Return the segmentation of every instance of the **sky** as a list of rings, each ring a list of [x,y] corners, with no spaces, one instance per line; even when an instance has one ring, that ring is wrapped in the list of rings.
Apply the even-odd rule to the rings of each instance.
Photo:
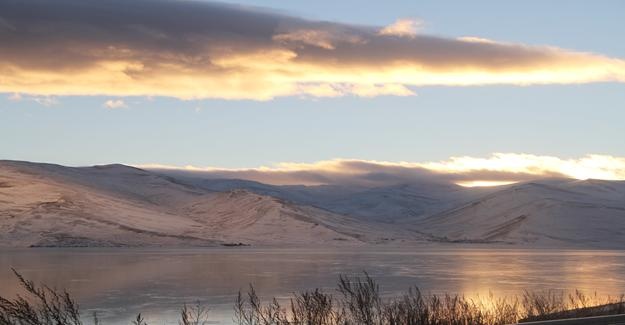
[[[478,162],[471,170],[485,169],[533,174],[558,174],[579,178],[625,179],[625,42],[621,42],[625,23],[625,3],[621,1],[527,1],[513,2],[491,1],[263,1],[242,0],[234,2],[136,1],[131,5],[117,0],[95,1],[62,0],[58,1],[0,1],[0,70],[0,158],[57,163],[75,166],[112,163],[205,169],[236,170],[261,167],[279,170],[287,163],[308,163],[304,169],[314,169],[328,161],[362,161],[432,169],[445,165],[446,172],[461,173],[467,170],[450,167],[460,161],[465,165]],[[523,172],[512,168],[521,163]],[[524,178],[509,176],[501,181]]]

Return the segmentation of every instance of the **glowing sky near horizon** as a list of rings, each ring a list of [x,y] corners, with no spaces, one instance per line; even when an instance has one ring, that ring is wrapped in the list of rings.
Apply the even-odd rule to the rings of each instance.
[[[408,183],[412,180],[453,183],[466,187],[496,186],[547,178],[565,178],[581,180],[593,179],[619,181],[625,181],[625,157],[617,157],[602,155],[590,155],[574,159],[561,159],[557,157],[509,153],[497,153],[487,157],[453,157],[445,161],[433,162],[402,162],[372,161],[349,159],[338,159],[306,163],[285,162],[253,168],[231,168],[188,166],[174,166],[158,164],[137,164],[136,167],[155,170],[178,171],[193,173],[211,178],[243,179],[278,185],[331,185],[350,184],[368,186],[381,186]]]
[[[347,1],[289,2],[270,0],[243,0],[233,3],[137,0],[131,3],[121,1],[1,1],[0,7],[0,158],[84,165],[116,162],[173,166],[213,166],[225,170],[308,162],[309,167],[339,159],[369,162],[409,162],[431,171],[449,174],[475,174],[477,170],[495,172],[487,178],[457,179],[463,185],[485,185],[512,181],[507,173],[540,176],[555,173],[574,178],[623,179],[622,160],[625,155],[625,44],[620,41],[625,23],[625,3],[618,1],[569,1],[506,3],[496,1],[416,3],[412,1],[374,2]]]

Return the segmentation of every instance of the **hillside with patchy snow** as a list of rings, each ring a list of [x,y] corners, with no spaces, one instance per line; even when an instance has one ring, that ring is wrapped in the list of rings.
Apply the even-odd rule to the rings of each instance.
[[[453,209],[429,217],[418,224],[421,231],[430,234],[434,240],[463,242],[529,244],[543,246],[568,246],[625,248],[625,182],[598,181],[594,180],[582,181],[557,181],[532,182],[509,187]]]
[[[214,192],[181,184],[172,179],[139,169],[120,165],[113,165],[79,168],[70,168],[55,165],[0,161],[0,246],[24,247],[29,246],[206,246],[240,244],[253,245],[356,245],[383,240],[388,237],[382,227],[364,226],[352,219],[309,207],[299,207],[275,198],[240,190]]]
[[[589,180],[550,179],[493,188],[464,188],[444,182],[417,182],[380,187],[344,186],[277,186],[242,180],[214,180],[188,174],[171,174],[120,165],[84,167],[65,167],[57,165],[0,160],[0,246],[9,247],[157,246],[162,247],[238,245],[291,247],[300,246],[418,245],[426,243],[511,244],[526,247],[558,247],[625,248],[625,182]]]

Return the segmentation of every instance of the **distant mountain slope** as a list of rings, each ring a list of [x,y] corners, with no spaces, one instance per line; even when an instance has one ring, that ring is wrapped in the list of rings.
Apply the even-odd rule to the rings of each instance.
[[[328,200],[317,202],[316,205],[333,212],[357,217],[362,220],[375,221],[389,223],[413,223],[433,214],[466,202],[490,191],[490,189],[468,189],[452,184],[430,183],[420,183],[418,184],[404,184],[374,188],[370,188],[347,194]]]
[[[0,246],[166,246],[213,245],[235,243],[288,245],[329,244],[333,245],[360,244],[385,238],[384,232],[376,227],[365,228],[349,218],[312,208],[296,206],[274,198],[243,191],[220,193],[179,183],[173,179],[135,168],[121,165],[113,165],[79,168],[72,168],[55,165],[8,161],[0,161]]]
[[[275,186],[242,180],[219,180],[194,177],[190,174],[167,174],[120,165],[112,165],[76,168],[47,164],[10,161],[0,161],[0,246],[206,246],[238,244],[288,246],[330,245],[335,246],[375,244],[414,245],[425,241],[465,243],[510,244],[553,247],[625,248],[625,182],[589,180],[551,179],[493,188],[467,189],[443,182],[417,182],[380,187],[344,186]]]
[[[197,201],[187,206],[182,212],[206,226],[208,232],[216,234],[217,238],[224,241],[240,240],[247,243],[260,244],[277,244],[281,243],[300,244],[332,244],[332,242],[375,242],[385,238],[385,232],[383,228],[372,224],[360,223],[350,218],[334,214],[311,207],[301,207],[289,204],[282,200],[253,193],[246,190],[231,190],[231,191],[219,193]],[[392,237],[396,235],[393,231],[386,229],[386,236]]]
[[[254,193],[276,197],[300,205],[312,206],[335,213],[353,217],[364,222],[401,223],[409,223],[469,201],[494,190],[489,188],[466,188],[447,182],[426,182],[402,184],[372,188],[368,187],[331,185],[310,186],[294,185],[280,186],[264,184],[252,181],[233,179],[214,179],[206,178],[200,173],[180,171],[155,170],[156,173],[167,176],[194,187],[214,191],[224,191],[236,189],[245,189]]]
[[[463,242],[497,242],[551,246],[571,246],[625,248],[625,182],[588,181],[532,182],[518,185],[493,193],[475,201],[427,218],[419,226],[421,231],[431,234],[436,240]]]

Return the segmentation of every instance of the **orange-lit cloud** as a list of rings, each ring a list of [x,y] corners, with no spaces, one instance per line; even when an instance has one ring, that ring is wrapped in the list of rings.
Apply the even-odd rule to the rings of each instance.
[[[214,178],[235,178],[252,180],[270,184],[284,185],[289,184],[317,185],[324,184],[353,184],[367,186],[375,186],[406,183],[415,180],[425,181],[450,182],[465,186],[493,186],[550,177],[584,179],[625,180],[625,158],[605,155],[590,155],[576,159],[563,159],[555,157],[508,153],[498,153],[486,158],[464,157],[456,157],[440,162],[392,162],[340,159],[306,163],[280,163],[267,167],[243,169],[203,168],[191,166],[180,167],[161,165],[137,165],[141,168],[174,170],[201,173]]]
[[[105,3],[74,0],[52,1],[16,1],[4,3],[0,15],[0,92],[44,96],[76,95],[141,96],[167,96],[185,99],[209,98],[266,100],[281,96],[311,96],[315,97],[400,95],[415,94],[411,87],[432,85],[461,86],[503,84],[518,85],[583,83],[608,81],[625,82],[625,60],[594,54],[551,47],[499,42],[473,37],[456,39],[435,37],[417,33],[419,22],[411,20],[401,20],[387,27],[363,26],[311,21],[246,7],[204,2],[134,0],[130,6],[126,0],[112,0]]]
[[[474,181],[460,181],[455,184],[465,187],[487,187],[500,186],[513,184],[518,182],[514,181],[483,181],[478,180]]]
[[[625,158],[602,155],[590,155],[575,159],[562,159],[558,157],[508,153],[497,153],[487,158],[461,157],[453,157],[447,161],[419,164],[424,168],[437,172],[462,174],[479,171],[500,172],[537,175],[550,175],[559,174],[570,178],[583,179],[625,180]]]
[[[394,23],[381,29],[379,32],[380,35],[391,35],[405,37],[413,37],[417,35],[417,33],[421,28],[423,24],[422,22],[414,19],[399,19]]]

